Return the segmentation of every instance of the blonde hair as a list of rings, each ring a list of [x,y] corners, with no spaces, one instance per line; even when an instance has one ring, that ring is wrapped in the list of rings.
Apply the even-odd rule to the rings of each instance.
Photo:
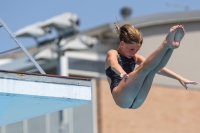
[[[119,34],[119,40],[122,41],[123,41],[128,44],[132,44],[133,42],[138,43],[142,45],[143,41],[143,36],[141,32],[136,28],[132,25],[130,24],[124,24],[124,25],[120,27],[115,23],[116,32]]]

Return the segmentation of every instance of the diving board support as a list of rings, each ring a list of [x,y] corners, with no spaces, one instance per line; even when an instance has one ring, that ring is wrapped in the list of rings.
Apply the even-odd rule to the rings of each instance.
[[[9,124],[23,120],[50,113],[77,106],[89,103],[91,102],[91,79],[84,79],[54,75],[26,73],[17,72],[0,70],[0,111],[0,126]]]
[[[0,17],[0,27],[4,27],[6,30],[14,40],[21,48],[27,56],[32,62],[39,71],[41,74],[45,74],[44,70],[43,70],[35,60],[30,54],[25,47],[21,44],[13,33],[3,21]]]

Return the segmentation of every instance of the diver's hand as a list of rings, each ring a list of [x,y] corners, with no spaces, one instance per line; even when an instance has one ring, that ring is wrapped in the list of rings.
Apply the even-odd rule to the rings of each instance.
[[[125,79],[125,82],[129,77],[129,75],[125,73],[124,74],[120,74],[120,77],[124,79]]]
[[[195,81],[191,81],[182,77],[179,79],[179,82],[187,89],[188,89],[187,84],[191,84],[196,85],[198,83]]]

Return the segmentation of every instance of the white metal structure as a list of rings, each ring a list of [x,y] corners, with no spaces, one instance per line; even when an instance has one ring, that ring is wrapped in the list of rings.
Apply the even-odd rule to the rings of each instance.
[[[41,22],[37,22],[37,23],[27,26],[15,32],[15,35],[19,37],[36,37],[34,38],[42,36],[46,34],[44,30],[41,28],[40,29],[40,25],[43,23]]]
[[[78,20],[78,18],[76,14],[68,13],[63,13],[63,14],[56,16],[46,20],[47,21],[39,22],[35,23],[27,26],[15,32],[15,35],[18,37],[33,37],[35,38],[46,35],[49,32],[50,28],[56,28],[58,30],[65,30],[69,28],[74,28],[75,24]]]
[[[47,20],[42,23],[41,28],[48,28],[53,27],[57,29],[65,29],[69,28],[73,26],[72,24],[75,24],[78,19],[77,15],[70,13],[63,13],[63,14],[53,17]]]

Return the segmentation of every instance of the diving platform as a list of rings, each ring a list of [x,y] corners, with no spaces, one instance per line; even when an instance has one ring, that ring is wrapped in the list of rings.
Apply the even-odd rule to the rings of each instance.
[[[85,104],[91,102],[91,79],[83,79],[79,78],[67,77],[55,75],[42,74],[22,72],[10,71],[0,70],[0,126],[9,124],[23,120],[46,114],[57,111]]]

